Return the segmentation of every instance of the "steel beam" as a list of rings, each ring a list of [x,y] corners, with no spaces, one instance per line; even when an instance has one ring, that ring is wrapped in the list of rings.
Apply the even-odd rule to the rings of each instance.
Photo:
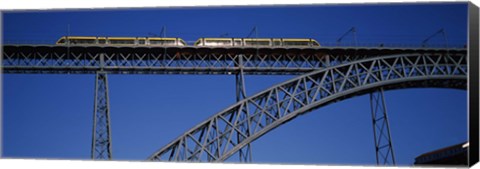
[[[95,160],[112,160],[112,146],[110,116],[110,110],[108,90],[108,86],[107,73],[99,71],[96,75],[95,86],[95,91],[93,121],[94,121],[93,126],[92,149],[91,150],[91,158]]]
[[[239,58],[243,59],[243,70],[245,74],[266,75],[299,75],[319,69],[373,57],[378,57],[396,54],[426,53],[433,54],[443,54],[449,52],[453,54],[460,53],[466,53],[465,49],[453,48],[449,49],[405,48],[385,48],[381,47],[369,48],[334,48],[330,47],[306,48],[279,48],[261,47],[257,48],[247,47],[136,47],[120,46],[116,47],[108,46],[70,46],[72,47],[54,45],[46,46],[20,45],[21,46],[8,45],[4,46],[2,67],[4,73],[47,73],[70,74],[94,74],[102,69],[109,74],[233,74],[239,73]],[[103,57],[103,66],[100,62]]]
[[[397,48],[375,47],[309,47],[303,48],[241,47],[142,47],[120,46],[116,47],[96,46],[21,45],[8,45],[4,47],[2,64],[4,73],[35,73],[96,74],[94,122],[92,148],[92,159],[111,159],[111,144],[108,95],[107,73],[128,74],[236,74],[237,100],[240,107],[217,118],[211,119],[206,126],[200,126],[202,138],[194,141],[202,147],[195,147],[193,155],[186,156],[185,153],[191,153],[186,144],[186,137],[175,143],[176,149],[166,149],[172,153],[168,160],[185,160],[196,161],[204,159],[201,153],[206,153],[207,161],[222,161],[236,151],[241,151],[240,156],[251,160],[251,151],[242,149],[263,133],[285,121],[285,117],[296,117],[290,113],[295,110],[304,109],[317,101],[315,96],[344,95],[343,89],[371,89],[366,86],[376,83],[389,84],[389,80],[400,80],[403,85],[424,86],[416,83],[410,84],[408,80],[425,80],[432,86],[463,87],[463,81],[449,78],[462,78],[466,71],[466,50],[462,48]],[[313,77],[302,75],[298,85],[289,85],[269,91],[259,100],[251,100],[246,97],[243,74],[260,74],[264,75],[285,74],[299,75],[318,70],[325,70],[322,81],[311,82]],[[441,84],[450,81],[454,84]],[[224,123],[222,129],[219,123]],[[161,159],[156,156],[152,159]],[[429,83],[433,79],[434,84]],[[446,78],[441,80],[435,78]]]
[[[427,54],[417,53],[376,57],[354,61],[318,70],[292,79],[277,85],[244,99],[216,114],[187,131],[179,137],[151,155],[148,159],[155,161],[202,161],[219,162],[227,159],[261,136],[300,115],[311,111],[322,106],[360,95],[367,94],[382,88],[386,90],[406,88],[414,88],[437,87],[445,88],[466,89],[467,75],[467,66],[466,55],[458,53]],[[196,144],[183,144],[190,141]],[[241,129],[245,126],[248,126],[248,130]],[[202,134],[207,130],[208,135]],[[244,118],[238,117],[247,116]]]
[[[376,159],[377,165],[396,165],[391,136],[390,127],[387,116],[387,110],[384,96],[384,92],[383,88],[379,88],[379,89],[371,93],[370,94],[370,101],[372,116],[373,127],[375,147],[376,155]]]
[[[246,90],[244,75],[243,66],[243,57],[239,57],[239,61],[238,61],[240,70],[236,75],[236,102],[239,102],[247,97]],[[247,146],[239,150],[239,158],[240,162],[246,162],[248,163],[252,161],[252,157],[251,144],[247,144]],[[246,122],[245,124],[239,128],[248,135],[249,135],[249,128]],[[238,132],[237,135],[237,142],[242,142],[243,140],[243,136],[242,138]],[[246,116],[240,116],[238,120],[242,121],[246,120]]]

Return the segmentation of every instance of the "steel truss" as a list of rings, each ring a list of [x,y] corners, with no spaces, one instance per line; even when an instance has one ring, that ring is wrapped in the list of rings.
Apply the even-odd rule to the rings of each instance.
[[[245,74],[291,74],[298,75],[319,69],[367,58],[396,54],[419,53],[466,53],[466,49],[404,48],[338,48],[330,47],[308,48],[244,48],[240,47],[232,48],[186,47],[114,47],[80,46],[69,47],[63,46],[5,45],[3,52],[3,63],[4,73],[54,73],[77,74],[94,74],[98,71],[102,70],[110,74],[238,74],[241,65]]]
[[[239,57],[239,66],[240,70],[236,75],[236,101],[238,102],[246,98],[247,97],[246,90],[244,75],[243,66],[243,62],[242,58],[244,57]],[[239,150],[239,158],[240,162],[250,162],[252,161],[252,157],[251,144],[249,143],[243,148]],[[248,128],[249,127],[244,125],[239,127],[243,132],[248,133],[249,133]],[[243,142],[242,137],[239,136],[241,135],[237,135],[238,140],[236,141],[239,142]],[[245,116],[241,116],[239,120],[241,121],[244,120]]]
[[[390,127],[387,116],[387,110],[384,95],[384,90],[380,86],[380,88],[371,93],[370,94],[370,98],[372,117],[374,135],[376,158],[377,165],[396,165],[393,148],[392,141],[390,133]]]
[[[207,153],[203,149],[210,148],[207,156],[184,158],[188,160],[217,161],[225,160],[226,152],[219,149],[227,150],[235,146],[235,151],[239,151],[240,161],[246,162],[251,161],[251,153],[250,142],[259,137],[256,128],[263,129],[271,123],[287,122],[281,118],[293,116],[291,111],[310,104],[325,104],[332,101],[326,102],[314,99],[317,97],[332,97],[336,94],[347,96],[337,92],[337,88],[347,88],[351,86],[355,77],[350,75],[357,74],[358,86],[354,86],[360,89],[379,79],[383,85],[383,77],[401,76],[397,73],[404,73],[402,78],[411,78],[420,73],[422,78],[430,77],[429,71],[452,72],[456,77],[467,70],[463,67],[447,67],[452,62],[464,66],[466,49],[412,48],[341,48],[331,47],[309,48],[245,48],[241,47],[225,48],[193,47],[114,47],[80,46],[68,47],[62,46],[8,45],[4,47],[2,66],[5,73],[61,73],[69,74],[88,73],[97,73],[95,93],[94,131],[92,145],[92,159],[111,159],[111,143],[109,115],[107,73],[128,74],[235,74],[237,82],[237,101],[242,102],[237,104],[237,112],[229,112],[221,119],[215,118],[209,122],[218,132],[209,130],[208,143],[214,143],[218,145],[204,145],[200,153]],[[295,89],[294,86],[280,87],[269,93],[276,93],[269,98],[261,98],[268,101],[264,104],[278,104],[277,107],[268,106],[260,107],[261,103],[251,97],[243,101],[246,96],[244,78],[244,74],[290,74],[299,75],[320,69],[330,71],[331,77],[326,75],[321,84],[304,80],[307,86],[303,84]],[[464,85],[462,80],[454,79],[436,79],[432,81],[415,79],[416,82],[398,83],[408,86],[420,87],[425,86],[456,87]],[[404,56],[406,58],[399,57],[400,61],[391,63],[388,59],[369,64],[378,66],[368,67],[368,63],[362,64],[364,69],[356,67],[348,72],[336,67],[385,57]],[[326,85],[316,89],[315,97],[291,90],[314,90],[314,85]],[[179,150],[170,150],[178,152],[183,145],[183,153],[191,153],[187,146],[188,139],[181,145],[176,145]],[[456,82],[457,86],[449,84],[441,84],[442,80],[449,82]],[[349,76],[341,85],[336,81]],[[365,83],[362,74],[370,76]],[[431,60],[441,56],[447,60]],[[273,116],[265,111],[276,111]],[[389,73],[382,72],[383,69],[391,69]],[[382,68],[385,64],[392,67]],[[381,75],[370,75],[376,72]],[[224,128],[223,132],[216,128]],[[232,136],[232,132],[236,132],[236,136]],[[243,145],[238,150],[237,145]],[[179,160],[170,157],[169,160]],[[206,129],[211,126],[202,126]]]
[[[111,160],[112,158],[111,132],[110,121],[110,109],[108,91],[108,87],[107,74],[104,72],[97,72],[96,77],[95,83],[94,114],[93,133],[91,155],[91,159]]]
[[[216,114],[186,132],[153,154],[147,159],[156,161],[160,160],[173,161],[210,161],[214,162],[223,161],[262,135],[298,116],[321,106],[359,95],[372,92],[382,86],[385,90],[416,87],[437,87],[466,89],[467,75],[466,54],[445,53],[441,54],[418,54],[405,54],[363,59],[318,70],[295,78],[270,88],[253,96],[247,98]],[[245,125],[249,130],[242,129]]]

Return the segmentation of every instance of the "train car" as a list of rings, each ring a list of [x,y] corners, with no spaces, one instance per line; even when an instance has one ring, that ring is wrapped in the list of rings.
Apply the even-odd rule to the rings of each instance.
[[[187,46],[186,42],[183,39],[179,38],[162,38],[154,37],[150,37],[146,39],[147,41],[146,40],[147,45],[152,46]]]
[[[133,37],[106,37],[106,43],[101,45],[112,45],[127,46],[136,45],[139,44],[135,41],[137,41],[137,38]]]
[[[170,38],[148,37],[106,37],[84,36],[65,36],[56,41],[56,45],[94,45],[117,46],[187,46],[186,42],[180,38]]]
[[[262,46],[279,47],[279,46],[286,47],[284,46],[291,47],[318,47],[321,45],[314,39],[308,38],[199,38],[194,44],[194,46]]]
[[[57,40],[56,44],[59,45],[69,44],[72,45],[79,45],[96,44],[97,42],[97,37],[85,36],[69,36],[67,37],[62,37],[58,40]]]

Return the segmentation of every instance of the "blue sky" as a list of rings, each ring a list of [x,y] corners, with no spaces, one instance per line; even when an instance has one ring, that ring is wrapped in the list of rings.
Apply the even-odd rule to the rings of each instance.
[[[354,25],[357,29],[358,43],[386,43],[417,44],[441,28],[446,30],[449,44],[462,45],[466,43],[467,3],[443,4],[404,5],[354,5],[250,7],[129,9],[122,10],[7,12],[3,15],[4,42],[46,43],[53,44],[58,38],[67,34],[91,36],[147,36],[152,33],[159,35],[163,26],[167,27],[167,37],[180,37],[191,43],[201,37],[218,37],[223,34],[233,37],[245,37],[257,25],[259,37],[298,37],[313,38],[321,43],[332,43]],[[220,75],[109,75],[113,155],[115,160],[144,160],[155,151],[198,123],[229,106],[235,102],[235,76]],[[3,74],[3,156],[14,158],[90,159],[90,153],[93,109],[94,75],[61,75]],[[297,118],[270,132],[252,143],[254,163],[335,164],[376,164],[368,94],[323,107]],[[415,157],[428,151],[462,142],[467,140],[467,114],[466,110],[467,96],[466,91],[453,89],[404,89],[385,92],[397,164],[411,165]],[[249,96],[289,79],[294,76],[246,76],[246,83]],[[431,44],[444,44],[443,37],[437,36],[431,40]],[[350,35],[343,41],[353,42]],[[228,160],[234,162],[239,158],[235,156]]]

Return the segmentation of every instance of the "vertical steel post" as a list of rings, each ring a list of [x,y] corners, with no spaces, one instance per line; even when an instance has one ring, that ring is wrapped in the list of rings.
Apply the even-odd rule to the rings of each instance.
[[[243,69],[243,55],[239,55],[239,63],[238,68],[239,66],[239,71],[236,75],[236,101],[238,102],[246,98],[246,94],[245,85]]]
[[[394,154],[391,137],[389,124],[387,116],[387,111],[384,96],[384,91],[382,87],[376,91],[370,93],[370,99],[372,116],[374,136],[376,156],[377,165],[396,165]]]
[[[239,71],[236,75],[236,101],[238,102],[246,98],[246,93],[244,76],[243,67],[243,55],[239,55],[239,64],[238,66],[240,70]],[[250,143],[243,148],[239,150],[239,154],[240,162],[250,162],[252,161],[251,152],[251,147]],[[246,129],[247,134],[250,132],[248,131],[250,126],[246,125],[245,124],[244,129],[245,131]],[[242,116],[241,115],[239,121],[242,121],[244,117]],[[244,140],[238,140],[239,143]],[[237,137],[240,138],[240,136]]]
[[[110,121],[110,109],[109,102],[108,89],[107,72],[100,71],[96,73],[95,87],[94,110],[93,136],[92,140],[91,159],[112,160],[111,132]]]

